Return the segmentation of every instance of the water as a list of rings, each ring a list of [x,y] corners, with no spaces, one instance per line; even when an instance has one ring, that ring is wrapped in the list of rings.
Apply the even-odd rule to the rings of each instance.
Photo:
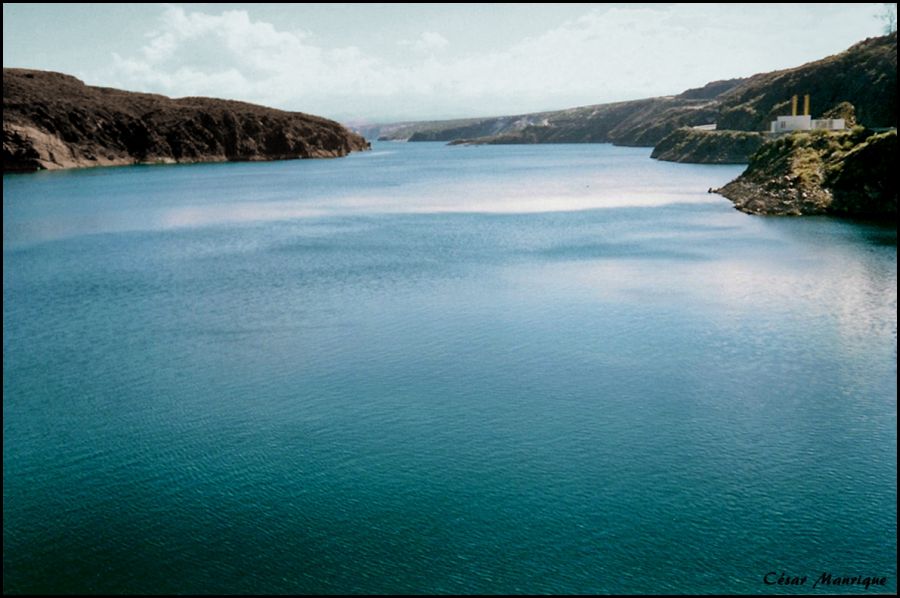
[[[808,577],[806,593],[818,574],[886,576],[885,592],[896,591],[896,306],[896,230],[826,219],[773,219],[745,216],[705,189],[733,179],[741,167],[668,164],[648,159],[649,150],[605,146],[471,147],[388,143],[342,160],[117,168],[3,177],[4,592],[282,593],[421,592],[691,593],[792,591],[762,583],[768,571]]]

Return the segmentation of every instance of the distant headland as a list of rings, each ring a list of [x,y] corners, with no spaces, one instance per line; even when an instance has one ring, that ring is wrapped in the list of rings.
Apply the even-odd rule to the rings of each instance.
[[[196,97],[173,99],[164,96],[89,86],[73,76],[47,71],[3,68],[3,172],[32,172],[36,170],[152,163],[216,162],[338,157],[368,148],[369,144],[363,137],[328,119],[297,112],[288,112],[242,102]]]

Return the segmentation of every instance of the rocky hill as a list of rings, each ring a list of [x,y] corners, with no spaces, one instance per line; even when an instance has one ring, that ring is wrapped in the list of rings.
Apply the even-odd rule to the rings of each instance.
[[[451,141],[463,139],[478,143],[498,144],[519,143],[576,143],[609,142],[630,146],[651,146],[677,128],[715,122],[717,111],[715,101],[706,97],[691,95],[681,95],[595,105],[556,111],[510,116],[425,123],[413,123],[397,126],[384,126],[379,132],[379,138],[391,140],[426,141]]]
[[[3,172],[27,172],[46,169],[150,163],[268,160],[300,158],[339,157],[368,147],[366,140],[333,121],[303,113],[287,112],[242,102],[205,98],[171,99],[163,96],[88,86],[74,77],[54,72],[3,68]]]
[[[717,100],[720,104],[718,122],[718,129],[765,130],[777,114],[790,114],[790,99],[793,94],[810,94],[812,113],[816,115],[829,111],[843,102],[849,102],[855,109],[856,120],[869,127],[888,127],[897,125],[897,31],[889,35],[865,40],[838,54],[794,68],[756,75],[720,95]]]
[[[817,115],[837,110],[845,101],[855,106],[856,120],[869,127],[891,127],[897,124],[897,36],[895,32],[889,35],[865,40],[838,54],[794,68],[755,75],[749,78],[718,81],[677,95],[514,116],[381,126],[376,129],[383,138],[416,141],[442,141],[465,140],[472,143],[558,143],[611,142],[618,145],[653,146],[681,127],[717,123],[719,130],[762,131],[777,114],[789,114],[791,95],[810,94],[813,113]]]
[[[822,214],[895,220],[897,215],[897,180],[895,174],[897,159],[897,130],[876,134],[858,127],[850,131],[835,133],[820,131],[788,135],[765,144],[752,156],[749,166],[741,176],[716,191],[734,202],[737,208],[748,213],[774,215],[799,215]]]

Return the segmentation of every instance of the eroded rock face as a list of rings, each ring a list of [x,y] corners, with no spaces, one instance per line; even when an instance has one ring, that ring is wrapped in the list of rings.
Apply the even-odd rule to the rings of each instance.
[[[171,99],[163,96],[88,86],[76,78],[59,73],[18,69],[4,69],[3,156],[4,172],[29,172],[34,170],[150,163],[262,160],[337,157],[369,148],[366,140],[333,121],[304,113],[288,112],[241,102],[204,98]]]

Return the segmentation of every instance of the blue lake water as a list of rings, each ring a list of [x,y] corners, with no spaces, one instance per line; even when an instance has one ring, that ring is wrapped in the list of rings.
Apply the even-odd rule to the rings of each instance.
[[[670,164],[649,160],[649,150],[598,145],[449,147],[439,144],[378,143],[373,151],[338,160],[113,168],[3,177],[3,592],[281,593],[486,592],[616,593],[808,592],[819,573],[888,577],[884,591],[896,592],[897,532],[897,230],[822,218],[788,219],[749,217],[707,190],[736,177],[742,167]],[[809,577],[805,587],[766,586],[762,578],[770,572]]]

